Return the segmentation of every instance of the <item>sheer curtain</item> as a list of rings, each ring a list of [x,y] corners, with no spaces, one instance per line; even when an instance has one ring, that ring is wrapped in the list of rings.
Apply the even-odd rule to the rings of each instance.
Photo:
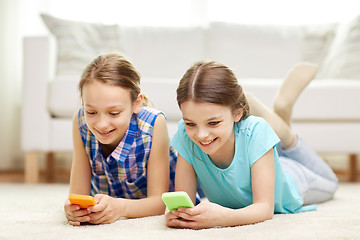
[[[19,13],[17,10],[19,6],[19,2],[15,0],[4,0],[0,2],[0,57],[0,80],[1,84],[0,91],[0,107],[1,111],[0,124],[0,170],[12,168],[15,164],[20,164],[22,160],[22,156],[19,145],[20,143],[20,112],[21,90],[21,48],[20,50],[21,42],[19,28]]]
[[[39,17],[39,12],[45,12],[61,18],[84,21],[121,24],[126,25],[153,25],[158,26],[205,25],[210,21],[225,21],[243,23],[272,24],[301,24],[346,21],[360,12],[360,0],[338,0],[334,1],[322,0],[307,0],[297,1],[275,0],[153,0],[29,0],[0,0],[0,80],[1,84],[0,101],[1,116],[0,121],[0,171],[4,169],[15,169],[23,167],[23,156],[20,145],[20,124],[22,76],[22,38],[27,35],[43,35],[48,33]]]

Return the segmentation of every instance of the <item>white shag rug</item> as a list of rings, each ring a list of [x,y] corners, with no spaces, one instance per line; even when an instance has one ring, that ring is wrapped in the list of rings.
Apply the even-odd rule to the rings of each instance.
[[[267,239],[285,240],[292,239],[360,239],[360,183],[341,183],[334,199],[328,202],[318,205],[317,211],[293,214],[275,215],[272,220],[256,224],[236,227],[204,229],[205,230],[171,229],[164,225],[164,216],[158,216],[135,219],[121,219],[112,224],[104,225],[86,225],[78,227],[73,227],[67,223],[63,210],[63,204],[68,194],[68,184],[42,184],[36,185],[14,184],[0,184],[0,240],[24,239],[29,240],[53,239],[83,240],[94,239],[98,240],[105,239],[115,239],[119,240],[128,239],[166,240],[187,239],[205,240],[214,239]]]

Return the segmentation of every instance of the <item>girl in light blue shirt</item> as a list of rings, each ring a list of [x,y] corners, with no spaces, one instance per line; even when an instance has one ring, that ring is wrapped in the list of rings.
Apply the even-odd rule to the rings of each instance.
[[[175,180],[175,191],[186,191],[194,203],[198,181],[208,201],[204,201],[193,208],[181,208],[165,213],[166,226],[198,229],[219,226],[232,226],[255,223],[271,219],[274,213],[293,213],[317,209],[313,204],[331,199],[337,187],[337,178],[329,166],[290,129],[291,110],[297,98],[316,73],[316,67],[309,64],[301,64],[296,66],[289,72],[274,101],[274,111],[268,109],[250,94],[245,95],[232,71],[224,65],[214,62],[202,62],[194,65],[187,71],[181,80],[177,92],[177,100],[184,119],[178,123],[178,130],[171,142],[178,153]]]

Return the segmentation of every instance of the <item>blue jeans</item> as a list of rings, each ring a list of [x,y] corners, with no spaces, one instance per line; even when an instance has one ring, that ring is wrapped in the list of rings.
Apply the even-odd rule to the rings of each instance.
[[[338,179],[332,170],[326,162],[313,150],[299,137],[296,144],[293,148],[284,150],[279,143],[277,147],[280,163],[284,171],[293,178],[304,201],[304,205],[318,203],[326,201],[332,198],[338,186]]]

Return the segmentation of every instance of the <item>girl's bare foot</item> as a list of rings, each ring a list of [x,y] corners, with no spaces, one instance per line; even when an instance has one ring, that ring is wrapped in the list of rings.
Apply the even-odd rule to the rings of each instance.
[[[273,106],[273,110],[290,126],[291,119],[292,115],[292,110],[295,103],[297,99],[301,93],[311,81],[315,76],[318,69],[317,65],[309,63],[301,63],[294,66],[289,72],[283,82],[274,99]]]

